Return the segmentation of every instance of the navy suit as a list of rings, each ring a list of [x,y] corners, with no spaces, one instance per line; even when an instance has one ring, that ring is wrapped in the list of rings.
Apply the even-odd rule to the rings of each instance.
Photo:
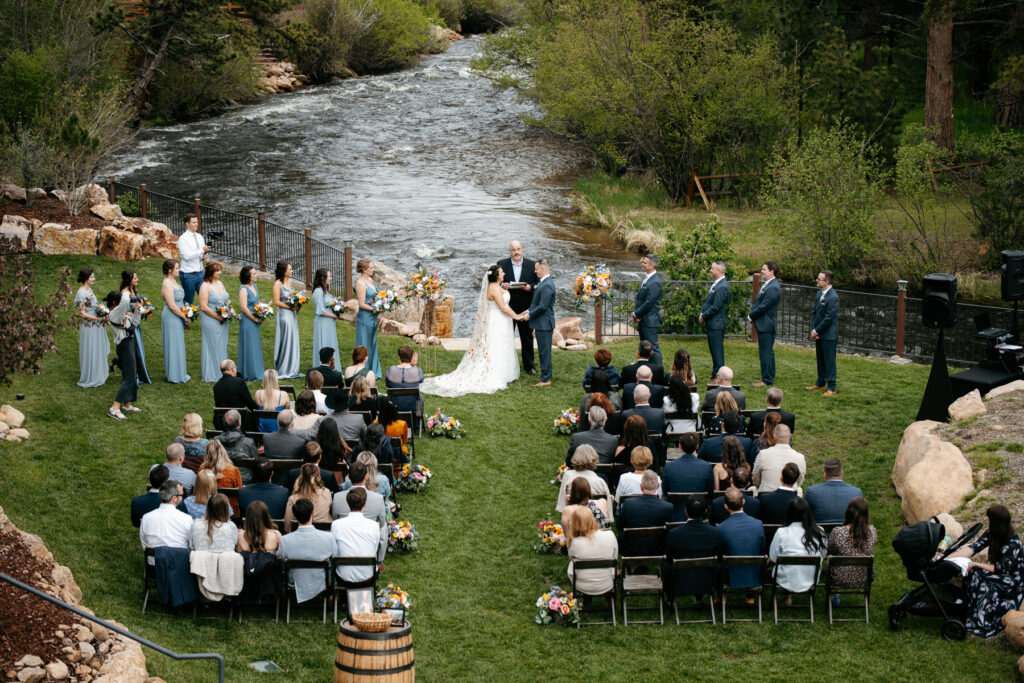
[[[861,489],[837,479],[832,479],[820,484],[809,487],[804,496],[811,508],[817,523],[843,522],[845,518],[845,512],[850,500],[863,495]]]
[[[762,381],[768,385],[774,384],[775,375],[775,358],[773,348],[776,336],[777,324],[777,311],[781,296],[781,287],[778,282],[777,278],[773,278],[762,286],[750,309],[749,316],[757,332],[758,344],[758,350]]]
[[[827,292],[821,292],[816,296],[812,312],[811,323],[812,330],[817,333],[818,337],[815,341],[817,368],[817,378],[815,385],[828,388],[834,392],[836,388],[836,355],[838,332],[839,298],[834,288],[830,287]]]
[[[136,528],[140,527],[142,517],[149,512],[158,508],[161,504],[158,493],[154,491],[151,491],[135,497],[131,500],[131,519],[132,523]]]
[[[712,285],[707,296],[700,309],[700,314],[706,326],[709,349],[711,354],[713,367],[710,378],[715,378],[720,367],[725,364],[724,353],[724,339],[726,324],[726,313],[730,297],[730,290],[727,280],[723,277]]]
[[[668,535],[666,554],[671,559],[678,559],[709,557],[718,557],[721,553],[723,543],[720,531],[703,520],[689,519],[686,523],[671,530]],[[711,594],[716,591],[712,583],[712,569],[707,569],[692,569],[672,574],[673,580],[669,585],[673,587],[675,595],[696,595]]]
[[[616,522],[619,532],[619,540],[620,554],[637,556],[648,555],[660,555],[664,553],[663,545],[653,538],[634,539],[628,546],[623,544],[622,535],[622,530],[630,528],[663,527],[671,520],[673,508],[671,504],[653,495],[645,494],[639,497],[623,500]]]
[[[529,309],[529,326],[536,335],[541,367],[540,381],[544,382],[552,380],[551,351],[551,345],[555,323],[554,311],[555,295],[555,287],[551,278],[546,276],[535,288],[531,305]]]
[[[749,556],[764,555],[766,542],[762,522],[740,511],[731,515],[718,525],[725,547],[725,554],[736,556]],[[752,588],[762,585],[761,567],[738,567],[730,569],[727,579],[730,588]]]
[[[629,364],[623,367],[621,372],[619,384],[620,388],[625,385],[636,382],[637,369],[642,365],[650,367],[652,372],[652,382],[656,384],[666,385],[663,366],[659,363],[655,363],[649,359],[638,359],[635,363]]]
[[[267,506],[269,514],[272,519],[283,519],[286,507],[290,489],[268,482],[257,482],[242,487],[238,494],[240,513],[243,517],[250,503],[261,500]]]
[[[786,411],[776,408],[770,408],[765,410],[752,413],[749,417],[746,430],[746,436],[750,438],[754,438],[761,434],[767,413],[772,412],[779,413],[782,423],[789,427],[793,434],[795,431],[795,414],[791,412]]]
[[[633,316],[639,320],[638,329],[641,341],[650,341],[653,346],[652,362],[661,364],[662,356],[658,342],[658,335],[661,319],[659,307],[662,296],[662,285],[658,273],[654,272],[641,285],[636,294],[634,306]]]
[[[710,463],[721,463],[724,438],[730,434],[720,434],[704,440],[699,451],[699,457],[704,460]],[[738,434],[732,434],[738,438],[745,453],[749,453],[752,440]]]
[[[715,485],[712,465],[698,458],[693,454],[685,454],[679,458],[665,465],[662,478],[662,489],[665,494],[672,493],[702,492],[708,494],[709,501]],[[684,503],[674,503],[673,521],[682,521],[686,519],[685,514]]]
[[[623,386],[621,396],[623,409],[633,408],[635,404],[633,394],[637,385],[645,385],[651,392],[648,403],[652,406],[659,408],[663,407],[664,397],[666,389],[664,385],[657,384],[650,382],[633,382]]]
[[[760,503],[760,518],[763,523],[772,524],[785,524],[786,518],[786,512],[791,501],[797,498],[797,494],[795,490],[784,490],[780,488],[770,492],[761,494],[758,499]]]
[[[725,506],[725,496],[720,496],[712,499],[709,509],[709,515],[712,524],[718,525],[730,516]],[[743,492],[744,500],[743,510],[745,514],[756,519],[761,519],[761,507],[759,499],[752,496],[750,493]]]
[[[523,257],[519,279],[515,280],[514,269],[511,258],[504,258],[497,263],[502,269],[504,274],[503,283],[521,282],[530,285],[532,291],[539,282],[535,272],[535,262]],[[533,334],[529,321],[514,321],[521,340],[523,369],[528,372],[534,369],[534,353]],[[519,288],[509,288],[510,296],[509,306],[515,313],[520,313],[530,308],[532,293]]]

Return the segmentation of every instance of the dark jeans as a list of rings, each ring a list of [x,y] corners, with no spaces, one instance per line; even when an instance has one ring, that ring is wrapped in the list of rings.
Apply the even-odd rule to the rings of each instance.
[[[818,339],[815,343],[818,376],[815,384],[818,386],[823,386],[830,390],[835,391],[836,387],[836,358],[837,340],[826,340]]]
[[[708,329],[707,334],[708,345],[712,360],[713,368],[711,374],[712,379],[716,379],[718,370],[725,364],[724,353],[724,343],[725,329],[720,329],[716,330]]]
[[[138,387],[138,380],[137,369],[140,363],[138,346],[133,336],[128,336],[117,345],[116,350],[122,373],[122,380],[115,397],[115,401],[119,403],[132,403],[137,399]]]
[[[773,385],[775,377],[775,359],[773,347],[776,338],[776,334],[772,332],[757,332],[758,346],[758,350],[761,373],[761,380],[766,384]]]
[[[184,302],[188,304],[192,304],[195,296],[203,281],[204,270],[193,273],[180,272],[180,278],[184,291]]]

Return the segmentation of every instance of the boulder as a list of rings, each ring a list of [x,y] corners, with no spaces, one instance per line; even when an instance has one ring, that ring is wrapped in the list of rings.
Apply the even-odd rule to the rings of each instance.
[[[948,409],[949,414],[952,420],[956,421],[965,419],[985,413],[987,410],[983,401],[982,402],[980,390],[976,389],[959,398],[951,404]]]
[[[11,428],[17,428],[23,425],[25,418],[23,413],[9,404],[0,405],[0,419]]]
[[[86,228],[72,230],[68,224],[46,223],[35,230],[34,237],[36,251],[45,254],[95,254],[99,234],[98,230]]]
[[[413,336],[412,341],[416,344],[422,346],[426,346],[427,342],[427,334],[420,333]]]
[[[285,71],[281,64],[269,64],[266,68],[266,74],[269,76],[277,77],[285,75]]]
[[[118,640],[119,644],[123,643],[123,649],[115,652],[106,658],[99,670],[100,676],[94,679],[94,683],[143,683],[149,680],[148,674],[146,670],[146,662],[144,654],[140,645],[134,641]]]
[[[45,668],[47,675],[54,680],[63,680],[67,678],[69,674],[69,670],[66,664],[59,660],[49,663]]]
[[[954,540],[958,538],[963,534],[964,530],[961,524],[949,513],[942,513],[936,516],[943,525],[947,536]]]
[[[584,351],[588,349],[588,345],[584,343],[579,343],[575,344],[567,344],[564,350],[575,351]]]
[[[177,236],[164,224],[137,217],[120,217],[113,221],[113,226],[120,229],[143,237],[143,255],[149,257],[157,257],[167,259],[178,259]]]
[[[23,440],[8,433],[2,435],[5,440],[15,443],[19,443]]]
[[[122,261],[134,261],[143,259],[143,236],[120,230],[110,226],[105,226],[100,231],[98,250],[98,254]]]
[[[23,669],[17,673],[17,680],[20,683],[35,683],[45,678],[46,672],[43,668],[35,666]]]
[[[5,180],[2,194],[3,198],[11,201],[23,203],[26,201],[26,190],[10,182]]]
[[[928,451],[937,446],[942,441],[931,432],[942,423],[934,421],[920,421],[913,423],[906,428],[898,450],[893,469],[892,480],[898,495],[903,496],[903,486],[905,478],[910,469],[920,461]]]
[[[552,345],[561,348],[565,340],[562,334],[556,329],[552,334]]]
[[[46,190],[39,187],[27,189],[27,194],[29,198],[33,201],[42,200],[47,198],[48,194]]]
[[[421,333],[419,326],[412,323],[407,323],[386,318],[381,318],[378,327],[379,332],[383,334],[413,337]]]
[[[34,248],[34,231],[42,222],[15,215],[4,215],[0,227],[0,254],[30,253]]]
[[[0,433],[5,433],[9,431],[9,426],[6,422],[2,421],[0,421]]]
[[[89,211],[96,216],[107,221],[113,221],[124,216],[119,205],[106,202],[102,202],[93,205],[89,207]]]
[[[1015,381],[1002,385],[991,390],[986,394],[985,399],[986,401],[999,396],[1017,391],[1024,391],[1024,380],[1015,380]]]
[[[395,321],[414,325],[419,329],[423,316],[425,302],[420,299],[402,299],[401,304],[398,308],[387,313],[387,318]],[[408,278],[404,275],[380,262],[373,261],[374,272],[372,279],[379,290],[384,289],[399,292],[406,283]]]
[[[1001,622],[1005,628],[1006,639],[1015,650],[1019,652],[1024,652],[1024,612],[1016,610],[1010,610],[1002,617]]]
[[[930,449],[914,466],[909,469],[903,482],[902,501],[901,509],[908,522],[912,524],[927,519],[931,516],[957,509],[974,488],[972,471],[970,465],[959,449],[951,443],[939,441],[938,445]]]
[[[95,205],[109,203],[109,196],[106,189],[95,183],[87,183],[76,189],[84,196],[85,206],[90,208]]]
[[[555,329],[562,334],[563,338],[568,339],[574,339],[578,340],[583,338],[584,334],[582,328],[582,319],[578,316],[574,316],[556,320]]]
[[[560,339],[557,343],[553,343],[553,346],[558,348],[560,349],[564,349],[567,347],[567,343],[565,339]]]
[[[7,433],[9,438],[13,436],[21,440],[26,440],[30,438],[30,435],[28,431],[22,428],[12,428]]]
[[[15,666],[20,667],[36,667],[41,666],[43,662],[41,658],[35,655],[26,655],[15,663]]]

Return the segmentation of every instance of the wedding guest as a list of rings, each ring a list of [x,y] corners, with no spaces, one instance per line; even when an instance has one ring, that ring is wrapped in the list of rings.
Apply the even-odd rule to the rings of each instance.
[[[225,553],[234,552],[238,541],[238,531],[236,526],[230,522],[231,509],[226,496],[220,493],[212,495],[206,506],[205,517],[194,521],[191,529],[189,545],[190,550],[197,551],[206,551],[214,553]]]
[[[610,529],[610,523],[608,519],[608,503],[604,497],[593,499],[589,482],[583,477],[577,477],[572,480],[567,498],[567,504],[562,511],[561,522],[563,529],[568,529],[573,513],[581,507],[590,509],[600,529]]]
[[[332,522],[331,511],[332,497],[330,491],[323,485],[318,467],[314,464],[306,463],[301,468],[299,477],[295,483],[287,503],[284,517],[286,529],[290,529],[294,516],[293,507],[299,499],[306,499],[313,503],[314,510],[312,518],[313,523],[324,522],[328,523]]]
[[[316,442],[321,446],[323,466],[333,470],[345,462],[350,452],[349,448],[341,438],[339,431],[338,423],[332,418],[321,422],[317,433]]]
[[[634,449],[639,446],[647,446],[647,426],[642,416],[638,415],[632,415],[623,423],[622,433],[619,439],[619,445],[615,453],[614,460],[615,463],[624,464],[628,463]]]
[[[673,372],[669,378],[669,382],[663,404],[666,420],[666,434],[681,434],[695,432],[699,429],[699,414],[700,397],[685,380],[685,374]]]
[[[635,382],[637,378],[637,370],[642,366],[650,367],[652,371],[652,381],[657,384],[665,384],[664,370],[662,365],[653,361],[652,357],[653,353],[653,344],[647,340],[642,340],[638,345],[636,362],[627,365],[622,368],[620,379],[620,386],[630,383]]]
[[[691,363],[690,356],[687,350],[683,349],[678,349],[675,353],[670,371],[670,375],[681,375],[684,381],[690,388],[695,388],[697,379]]]
[[[142,518],[149,512],[158,508],[161,503],[159,494],[162,486],[169,478],[169,470],[166,465],[158,464],[150,469],[149,476],[149,489],[147,493],[134,497],[131,501],[130,508],[131,522],[137,529],[140,525]]]
[[[580,422],[578,426],[578,431],[582,431],[589,428],[587,413],[589,409],[591,401],[594,395],[601,394],[607,398],[616,413],[622,412],[622,400],[619,392],[611,392],[611,385],[606,375],[603,370],[598,369],[591,374],[589,386],[590,386],[590,391],[584,394],[580,404]]]
[[[844,556],[871,556],[877,540],[877,529],[869,523],[869,508],[866,499],[858,496],[850,500],[845,512],[843,524],[833,529],[828,538],[828,554]],[[829,568],[833,586],[856,588],[864,585],[867,579],[867,569],[863,567],[838,567],[834,569]],[[839,603],[839,595],[835,594],[830,597],[836,607]]]
[[[172,259],[168,259],[163,262],[162,271],[165,276],[161,286],[161,294],[165,304],[161,314],[161,332],[164,355],[165,377],[169,383],[184,383],[190,380],[187,369],[184,333],[190,321],[183,311],[184,299],[184,289],[177,284],[176,278],[179,273],[179,263]]]
[[[322,451],[319,445],[316,441],[309,441],[305,443],[302,452],[303,464],[315,464],[320,474],[322,484],[333,494],[341,488],[334,472],[320,467]],[[287,476],[287,489],[292,490],[296,481],[300,478],[301,472],[301,465],[300,467],[289,470]]]
[[[259,409],[266,411],[271,410],[279,412],[290,407],[289,395],[279,388],[277,371],[271,368],[264,371],[262,381],[262,389],[257,390],[254,399]],[[277,421],[270,418],[260,418],[258,422],[258,430],[263,433],[271,433],[277,431],[278,427]]]
[[[340,437],[344,442],[359,440],[366,427],[366,423],[362,415],[350,412],[347,404],[331,413],[329,417],[337,426]],[[350,450],[347,443],[345,443],[346,456],[350,454]]]
[[[189,213],[184,216],[186,231],[178,240],[177,246],[181,260],[181,279],[184,290],[184,301],[190,305],[194,302],[194,296],[203,282],[204,260],[210,250],[210,246],[206,245],[202,235],[198,232],[199,222],[195,214]]]
[[[609,384],[619,386],[620,376],[619,372],[614,365],[611,365],[612,355],[610,351],[602,348],[595,351],[594,355],[595,365],[591,365],[586,369],[582,383],[585,391],[592,385],[592,378],[595,371],[600,371],[604,373]],[[591,387],[590,391],[598,391]]]
[[[315,370],[310,370],[306,375],[305,389],[313,394],[315,405],[315,410],[318,414],[325,415],[329,412],[326,402],[326,394],[322,391],[323,383],[323,375],[319,372]]]
[[[646,388],[648,395],[648,402],[652,407],[663,409],[665,385],[654,383],[651,368],[646,366],[642,366],[637,369],[635,382],[626,384],[622,387],[623,411],[633,408],[639,401],[636,397],[636,390],[641,387]]]
[[[370,387],[375,385],[377,375],[373,371],[368,364],[368,349],[364,346],[358,345],[353,348],[352,355],[352,364],[344,369],[344,379],[351,385],[357,377],[364,377]]]
[[[359,274],[355,284],[358,306],[356,325],[355,344],[366,348],[368,356],[368,366],[376,378],[381,375],[381,368],[377,351],[377,314],[371,303],[378,291],[371,279],[374,272],[372,261],[367,258],[361,258],[356,265],[356,269]],[[350,376],[346,370],[346,377]]]
[[[169,478],[173,479],[181,484],[185,495],[189,495],[194,489],[196,474],[184,466],[184,448],[181,443],[173,442],[166,448],[165,454],[166,456],[166,466],[168,470]]]
[[[741,443],[737,437],[729,435],[723,439],[722,454],[722,461],[714,464],[713,468],[716,485],[715,490],[723,491],[729,488],[731,479],[736,469],[740,467],[750,467]]]
[[[782,419],[780,415],[776,413],[768,413],[765,417],[763,423],[764,427],[760,435],[756,439],[752,441],[748,451],[748,462],[755,463],[760,452],[776,445],[775,428],[782,423]]]
[[[418,388],[425,378],[423,370],[417,366],[418,356],[410,345],[404,344],[398,347],[399,364],[390,366],[385,375],[385,386],[389,389],[397,389]],[[422,399],[417,400],[415,396],[394,396],[392,400],[400,412],[411,412],[415,415],[422,413]]]
[[[604,430],[610,434],[617,436],[621,434],[623,423],[621,412],[617,411],[607,395],[597,392],[592,395],[587,407],[588,413],[590,408],[595,407],[600,407],[606,412],[606,418]]]
[[[291,433],[307,441],[315,439],[320,423],[327,417],[317,413],[315,397],[311,391],[305,390],[297,394],[294,411],[295,417],[291,426]]]
[[[376,456],[379,463],[392,465],[408,463],[410,459],[394,447],[391,438],[385,435],[383,427],[378,423],[372,423],[366,427],[360,439],[359,450],[371,452]]]
[[[139,408],[133,404],[137,398],[139,385],[137,368],[140,361],[138,347],[134,340],[137,324],[133,316],[135,308],[128,293],[119,294],[112,291],[106,295],[104,302],[110,311],[107,319],[114,330],[114,343],[117,350],[117,361],[122,373],[122,380],[119,386],[113,403],[106,414],[110,417],[119,420],[127,419],[121,409],[128,412],[140,412]]]
[[[205,517],[207,505],[211,497],[218,493],[217,476],[210,470],[202,470],[196,476],[193,493],[184,499],[183,504],[185,509],[192,519],[201,519]],[[229,515],[234,515],[234,509],[229,506]]]
[[[573,562],[584,560],[615,559],[618,557],[618,540],[612,531],[601,528],[589,507],[579,506],[573,513],[568,530],[569,537],[567,542],[570,561],[568,572],[571,581],[574,577]],[[602,595],[613,590],[615,583],[615,567],[610,567],[605,569],[594,569],[580,570],[579,576],[575,578],[575,590],[584,595]]]
[[[740,408],[732,394],[722,391],[715,396],[714,407],[714,414],[711,419],[709,428],[712,433],[716,433],[721,430],[723,417],[728,412],[734,413],[739,417],[740,423],[737,432],[742,432],[745,428],[745,419],[741,413]]]
[[[190,516],[177,508],[183,499],[181,484],[172,480],[166,480],[160,487],[158,495],[160,502],[159,506],[148,512],[141,518],[139,533],[141,543],[144,548],[168,547],[177,548],[188,548],[188,543],[192,521]]]
[[[229,305],[229,297],[223,284],[220,280],[220,275],[223,268],[222,263],[212,262],[205,267],[204,281],[199,290],[198,303],[200,310],[202,338],[201,357],[202,381],[207,382],[216,382],[221,376],[220,363],[228,358],[228,339],[230,318],[222,316],[219,310],[222,306]]]
[[[275,332],[274,357],[275,368],[280,378],[285,379],[299,376],[300,358],[300,346],[297,314],[301,307],[288,304],[289,297],[293,294],[293,290],[288,284],[292,274],[292,265],[286,261],[279,261],[276,266],[273,288],[273,304],[278,308]]]
[[[350,512],[347,516],[334,520],[331,525],[331,531],[336,543],[335,557],[375,557],[378,551],[380,530],[376,521],[363,515],[368,492],[362,488],[356,488],[348,491],[345,495]],[[359,566],[339,566],[336,571],[338,580],[343,586],[360,585],[373,579],[375,571],[373,567]]]
[[[406,421],[398,418],[398,410],[393,402],[386,396],[379,396],[377,404],[377,421],[385,430],[385,435],[391,438],[393,446],[400,442],[402,454],[408,455],[407,443],[409,430],[409,426]]]
[[[252,266],[244,266],[241,270],[239,275],[240,287],[238,291],[239,311],[241,315],[239,326],[238,351],[238,364],[241,377],[247,381],[257,381],[263,376],[264,369],[261,334],[262,319],[255,315],[255,307],[260,301],[258,291],[253,283]]]
[[[276,553],[281,541],[282,535],[274,523],[267,507],[262,501],[255,500],[245,508],[243,529],[238,530],[237,547],[238,552],[265,552]]]
[[[222,408],[247,408],[251,410],[257,410],[260,406],[254,400],[244,379],[238,377],[237,365],[231,359],[225,358],[220,365],[221,378],[213,385],[214,406]],[[214,429],[224,429],[223,419],[218,420],[215,414]]]
[[[366,470],[364,482],[364,486],[368,491],[372,491],[380,494],[392,507],[394,504],[387,500],[391,495],[392,486],[389,478],[377,470],[377,459],[372,453],[365,451],[361,451],[355,459],[356,462],[364,466]],[[342,491],[350,489],[353,485],[351,479],[347,478],[342,482],[340,489]]]
[[[138,364],[136,369],[139,384],[150,384],[151,380],[146,366],[145,349],[141,333],[142,309],[142,303],[137,291],[138,277],[136,272],[131,270],[124,270],[121,274],[121,280],[120,291],[122,296],[126,295],[130,297],[134,304],[133,323],[136,329],[134,339],[138,349]]]
[[[79,327],[79,343],[80,377],[77,383],[82,387],[88,388],[101,386],[106,382],[109,372],[108,358],[110,349],[110,344],[105,327],[108,319],[95,315],[99,302],[91,288],[96,279],[92,268],[82,268],[78,274],[77,280],[81,285],[76,293],[74,301],[77,315],[82,321]]]
[[[329,288],[332,278],[331,270],[321,268],[316,271],[313,282],[314,323],[313,332],[313,365],[316,365],[319,359],[319,350],[326,347],[338,349],[338,342],[336,324],[338,316],[329,308],[334,298],[330,295]],[[337,364],[340,360],[335,358]]]
[[[672,504],[661,499],[658,495],[660,484],[658,477],[652,470],[647,470],[642,477],[640,484],[642,495],[624,500],[619,509],[618,527],[624,555],[664,555],[664,543],[661,539],[646,537],[632,539],[629,543],[624,542],[624,529],[665,526],[672,518],[674,508]]]
[[[616,490],[615,499],[617,504],[621,502],[623,496],[642,495],[641,483],[645,473],[649,471],[654,461],[651,449],[644,446],[638,446],[631,451],[630,461],[634,471],[621,475]],[[657,480],[656,495],[661,498],[662,492],[660,476]]]
[[[370,421],[376,419],[377,405],[376,399],[372,396],[370,384],[367,381],[366,377],[356,377],[352,383],[349,392],[349,409],[353,411],[368,412]]]
[[[739,414],[733,411],[728,411],[722,416],[720,429],[721,433],[705,438],[700,447],[699,456],[708,462],[716,463],[721,461],[721,453],[725,438],[731,435],[737,437],[746,452],[750,451],[750,440],[745,437],[739,435],[741,420]]]
[[[225,415],[223,421],[224,431],[215,437],[224,447],[233,464],[238,460],[253,460],[258,456],[258,450],[254,441],[242,430],[241,415],[237,410],[230,410]],[[242,478],[243,484],[249,484],[252,479],[252,470],[248,467],[239,467]]]
[[[277,416],[278,430],[264,435],[263,440],[264,455],[271,459],[283,459],[287,460],[300,459],[306,440],[291,433],[291,426],[294,420],[294,413],[288,409],[284,409]],[[283,475],[276,480],[284,480]]]
[[[253,483],[244,486],[239,492],[239,502],[241,509],[248,510],[254,502],[259,502],[264,505],[273,519],[283,519],[286,506],[290,493],[286,487],[271,483],[273,472],[273,463],[267,458],[261,457],[256,462],[253,472]]]
[[[556,506],[556,511],[560,512],[564,511],[570,489],[573,481],[578,478],[583,478],[587,480],[593,497],[605,499],[606,504],[604,509],[609,522],[613,521],[613,516],[611,504],[612,498],[607,483],[595,471],[599,461],[598,455],[592,446],[584,444],[578,447],[572,457],[571,468],[563,473]]]
[[[336,549],[336,543],[331,533],[318,530],[313,525],[314,505],[310,500],[298,499],[293,506],[295,520],[299,526],[295,531],[284,535],[281,540],[278,555],[282,559],[292,559],[322,561],[332,556]],[[326,588],[326,573],[321,569],[293,569],[289,571],[289,584],[294,586],[297,602],[304,602],[321,594]]]
[[[173,440],[183,445],[184,451],[184,466],[194,472],[198,471],[204,459],[208,440],[203,437],[203,424],[201,416],[196,413],[188,413],[183,416],[180,435]]]
[[[347,404],[347,397],[346,382],[344,374],[337,370],[339,366],[336,360],[337,353],[333,347],[321,347],[319,351],[320,365],[313,368],[307,373],[315,371],[321,375],[323,387],[333,387],[333,389],[324,391],[326,396],[325,401],[326,407],[330,410],[338,410]]]
[[[237,467],[232,464],[223,446],[219,441],[214,440],[207,443],[204,461],[200,471],[212,471],[217,478],[217,487],[241,489],[242,485],[241,475]],[[239,510],[238,495],[234,494],[228,497],[233,510]]]
[[[777,530],[772,540],[768,554],[772,562],[776,562],[780,556],[797,555],[825,555],[827,548],[824,532],[815,522],[810,507],[804,499],[797,497],[790,502],[786,512],[785,525]],[[809,589],[814,581],[815,566],[778,566],[777,582],[781,588],[792,593],[800,593]]]
[[[583,445],[588,445],[596,451],[600,462],[613,463],[618,441],[615,437],[604,430],[605,423],[607,418],[605,411],[596,405],[587,412],[587,423],[589,428],[583,431],[578,431],[572,435],[564,463],[568,466],[571,462],[576,450]]]

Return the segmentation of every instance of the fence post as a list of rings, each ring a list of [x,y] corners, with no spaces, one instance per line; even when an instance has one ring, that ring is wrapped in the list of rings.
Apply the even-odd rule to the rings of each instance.
[[[353,242],[350,240],[344,240],[344,283],[345,299],[348,300],[353,297],[352,269],[352,256]]]
[[[203,222],[201,212],[201,202],[200,195],[196,194],[194,198],[194,208],[193,212],[197,218],[198,224],[199,225],[198,230],[199,234],[203,232]]]
[[[595,344],[599,346],[603,343],[603,307],[599,300],[595,303],[594,314]]]
[[[307,228],[304,230],[305,260],[305,281],[307,287],[312,287],[312,259],[311,236],[311,229]]]
[[[898,289],[897,294],[896,338],[895,343],[895,355],[903,357],[905,348],[906,308],[906,293],[908,282],[907,280],[898,280],[897,285]]]
[[[147,194],[146,192],[147,186],[145,183],[141,183],[139,187],[140,193],[140,210],[141,218],[147,219]]]
[[[115,203],[115,178],[113,174],[108,177],[108,187],[109,203]]]
[[[761,279],[760,272],[755,272],[752,277],[752,291],[751,304],[757,297],[761,287]],[[751,324],[750,329],[750,341],[756,344],[758,339],[757,332],[755,325]]]
[[[261,206],[258,210],[257,220],[258,238],[258,255],[259,269],[266,272],[266,245],[265,222],[265,209]]]
[[[692,204],[694,196],[695,188],[696,167],[691,167],[690,172],[690,176],[687,193],[686,207],[689,208]]]

